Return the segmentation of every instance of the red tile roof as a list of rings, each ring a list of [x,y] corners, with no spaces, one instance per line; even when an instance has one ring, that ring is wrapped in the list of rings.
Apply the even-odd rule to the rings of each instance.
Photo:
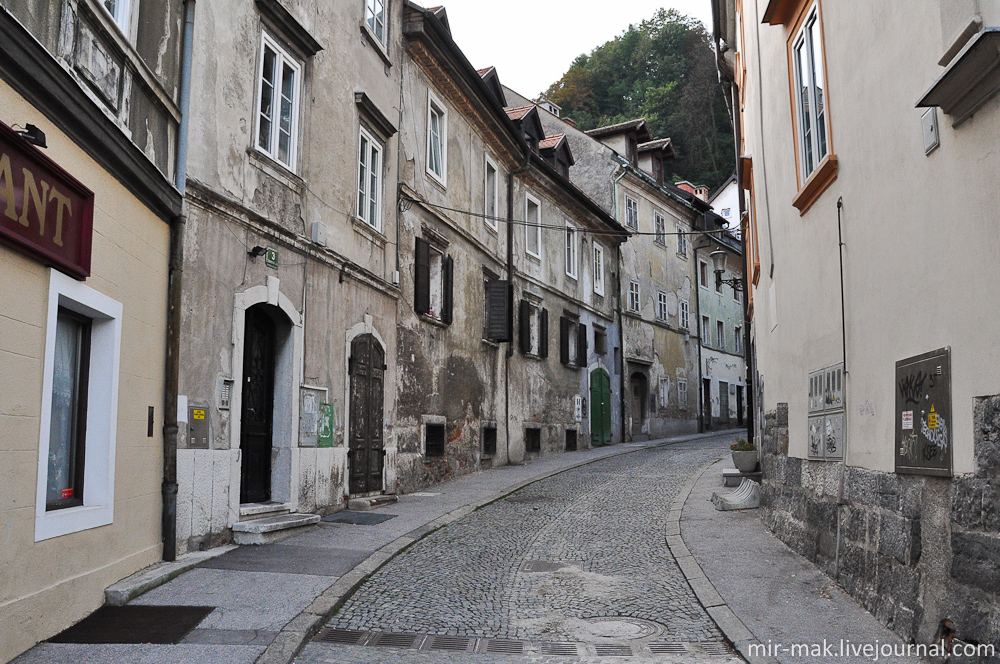
[[[526,105],[524,106],[509,108],[505,109],[508,116],[513,122],[521,119],[535,106],[531,105]]]
[[[584,132],[589,136],[594,137],[622,133],[629,131],[638,131],[641,133],[649,134],[649,130],[645,118],[640,118],[591,130]]]
[[[480,69],[477,69],[477,75],[478,73],[481,77],[488,73],[490,70],[494,69],[493,65],[488,67]]]
[[[561,133],[547,136],[539,142],[539,149],[548,149],[555,148],[561,142],[565,135],[566,134]]]

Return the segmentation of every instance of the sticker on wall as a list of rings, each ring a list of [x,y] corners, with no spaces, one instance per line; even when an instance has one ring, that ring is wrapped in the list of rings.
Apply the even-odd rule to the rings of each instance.
[[[902,430],[913,430],[913,411],[912,410],[908,411],[902,411]]]
[[[334,441],[334,405],[329,403],[319,403],[319,410],[318,435],[318,447],[323,448],[328,448],[333,447]]]

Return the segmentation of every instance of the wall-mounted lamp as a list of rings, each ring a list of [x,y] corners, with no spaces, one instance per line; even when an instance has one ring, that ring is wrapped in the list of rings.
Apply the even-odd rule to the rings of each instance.
[[[26,124],[24,129],[15,129],[15,132],[24,140],[41,148],[46,148],[47,146],[45,133],[35,125],[31,124]]]
[[[265,254],[267,249],[258,245],[253,247],[252,249],[247,252],[251,259],[255,261],[256,258]]]
[[[722,277],[725,270],[727,254],[722,250],[716,250],[710,254],[716,278],[716,282],[717,288],[724,284],[732,287],[734,292],[744,290],[744,282],[742,278],[723,279]]]

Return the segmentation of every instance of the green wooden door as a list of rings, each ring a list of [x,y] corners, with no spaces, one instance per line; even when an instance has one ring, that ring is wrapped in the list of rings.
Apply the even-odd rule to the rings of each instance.
[[[610,444],[611,440],[611,401],[610,376],[604,369],[598,368],[591,372],[590,379],[591,425],[591,444],[594,446]]]

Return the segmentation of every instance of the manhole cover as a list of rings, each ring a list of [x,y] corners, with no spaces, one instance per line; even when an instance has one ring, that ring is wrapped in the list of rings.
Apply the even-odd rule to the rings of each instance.
[[[581,627],[580,632],[577,636],[583,640],[594,642],[600,642],[609,640],[620,641],[630,641],[639,640],[659,635],[663,630],[662,626],[653,622],[635,618],[623,617],[584,618],[585,625]]]
[[[553,572],[568,567],[566,563],[544,561],[540,560],[528,560],[523,563],[521,567],[522,572],[532,573]]]

